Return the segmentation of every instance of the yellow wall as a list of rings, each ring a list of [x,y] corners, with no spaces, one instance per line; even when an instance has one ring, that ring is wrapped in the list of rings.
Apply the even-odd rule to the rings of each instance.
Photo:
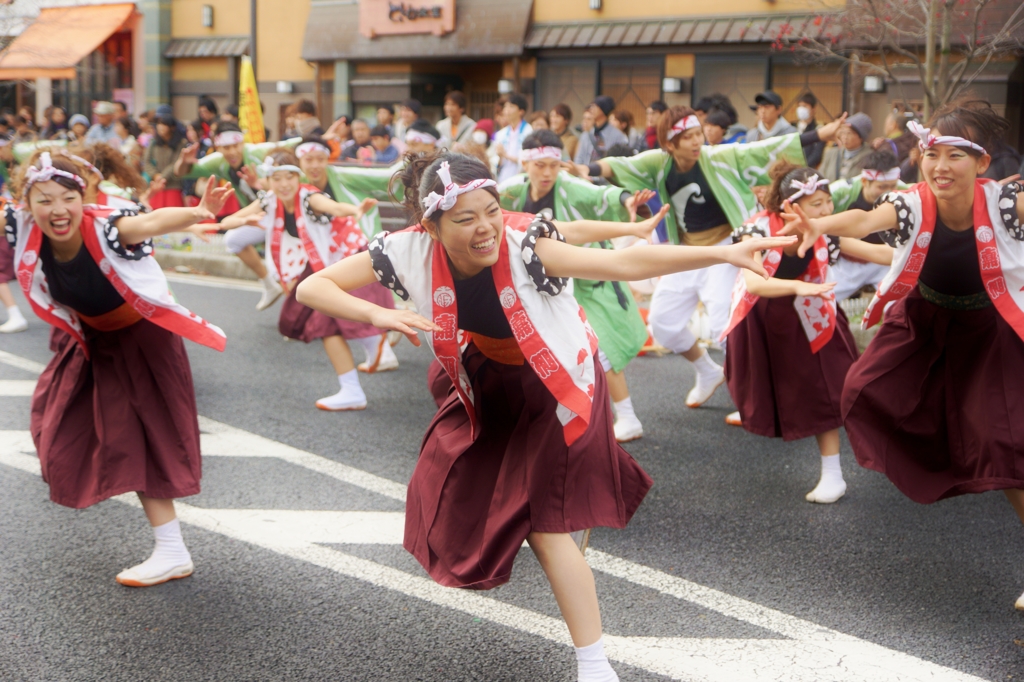
[[[709,15],[748,14],[765,14],[779,12],[795,12],[806,14],[814,11],[806,0],[717,0],[713,2],[695,2],[691,0],[647,0],[640,2],[633,0],[603,0],[603,10],[588,10],[588,0],[536,0],[533,4],[533,22],[559,22],[579,20],[596,21],[600,20]],[[824,5],[842,6],[846,0],[823,0]]]
[[[174,0],[171,4],[171,18],[172,38],[188,37],[237,36],[248,35],[249,27],[249,2],[245,0]],[[206,28],[201,25],[201,7],[210,4],[214,10],[214,28]]]
[[[171,76],[173,80],[226,80],[228,76],[228,60],[224,58],[185,58],[172,60],[172,67]]]

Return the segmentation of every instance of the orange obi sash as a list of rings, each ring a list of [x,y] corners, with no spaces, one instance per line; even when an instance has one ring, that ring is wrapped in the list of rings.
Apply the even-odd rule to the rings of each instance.
[[[130,326],[141,320],[142,316],[128,303],[126,302],[111,311],[102,315],[94,317],[87,316],[76,312],[81,321],[97,331],[107,332],[116,331]]]
[[[525,364],[525,358],[519,345],[514,337],[503,339],[497,339],[470,332],[470,336],[474,344],[486,358],[499,363],[509,365],[521,365]]]

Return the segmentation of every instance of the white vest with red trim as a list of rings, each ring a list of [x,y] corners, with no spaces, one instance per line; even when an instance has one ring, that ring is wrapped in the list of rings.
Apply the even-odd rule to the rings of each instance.
[[[104,275],[123,299],[144,318],[176,334],[200,344],[222,351],[226,344],[226,336],[222,330],[199,317],[176,302],[171,295],[163,270],[152,255],[152,247],[148,242],[125,249],[117,240],[116,218],[135,214],[135,211],[117,211],[94,205],[85,205],[80,227],[85,247]],[[21,208],[8,212],[8,229],[15,232],[15,263],[19,283],[36,314],[46,322],[67,332],[88,352],[80,320],[74,311],[53,300],[49,292],[39,255],[44,236],[28,210]]]
[[[299,278],[308,262],[316,272],[345,258],[366,249],[368,242],[362,231],[351,217],[340,218],[317,213],[309,205],[309,198],[315,194],[323,194],[317,187],[303,184],[299,188],[295,201],[295,219],[298,238],[292,236],[285,230],[283,208],[273,192],[262,193],[260,201],[265,214],[260,224],[266,231],[265,251],[268,267],[275,271],[283,283]]]
[[[577,301],[563,288],[555,296],[539,290],[535,277],[528,272],[526,262],[537,263],[532,247],[537,235],[526,231],[533,219],[531,215],[503,212],[505,221],[504,238],[499,246],[499,260],[492,268],[496,291],[515,338],[526,360],[558,403],[557,416],[564,429],[565,442],[570,445],[584,433],[590,421],[594,394],[595,370],[593,355],[597,349],[597,339]],[[446,253],[420,226],[379,235],[370,246],[378,279],[404,299],[413,301],[419,313],[436,324],[439,331],[425,334],[429,345],[451,379],[469,415],[474,435],[476,431],[475,397],[462,361],[462,332],[458,329],[457,305]],[[394,272],[388,273],[375,265],[380,256],[385,256]]]
[[[994,181],[978,179],[975,186],[973,225],[981,275],[987,293],[1002,318],[1012,326],[1020,338],[1024,341],[1024,235],[1017,216],[1016,195],[1021,188],[1013,183],[1005,188]],[[895,248],[892,268],[880,285],[862,320],[862,325],[865,329],[880,321],[885,308],[910,293],[916,285],[926,259],[937,217],[935,197],[926,183],[920,183],[907,190],[889,193],[881,200],[893,204],[897,214],[898,230],[882,234]]]

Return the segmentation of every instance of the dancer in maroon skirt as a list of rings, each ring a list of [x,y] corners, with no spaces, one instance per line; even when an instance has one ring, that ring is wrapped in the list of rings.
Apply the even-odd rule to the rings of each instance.
[[[32,399],[30,429],[53,502],[81,509],[113,496],[136,491],[156,536],[156,547],[148,560],[116,575],[123,585],[143,587],[190,575],[194,565],[183,541],[172,500],[199,493],[201,472],[199,428],[191,372],[182,337],[222,351],[225,345],[224,333],[173,301],[159,265],[152,256],[151,237],[186,229],[216,214],[230,190],[213,190],[213,182],[197,208],[166,208],[142,215],[131,209],[116,210],[82,203],[87,168],[70,157],[42,154],[36,164],[27,168],[20,188],[26,208],[6,208],[6,237],[15,250],[17,278],[36,315],[53,326],[51,347],[55,354],[41,375]]]
[[[796,244],[769,252],[764,258],[765,269],[772,275],[768,281],[741,272],[734,287],[730,324],[722,338],[728,338],[730,350],[726,357],[727,384],[746,430],[764,436],[795,440],[815,435],[821,456],[821,475],[817,486],[804,497],[808,502],[834,503],[847,492],[840,466],[840,396],[847,371],[858,353],[844,313],[835,303],[830,269],[840,249],[861,259],[888,264],[891,260],[892,248],[853,240],[821,238],[804,258],[796,256]],[[814,218],[833,214],[833,204],[827,179],[820,178],[813,169],[778,161],[769,171],[772,183],[765,197],[765,209],[737,231],[740,239],[778,234],[784,225],[780,213],[783,202],[793,202]]]
[[[896,248],[893,265],[864,317],[866,327],[885,317],[881,330],[848,374],[842,400],[845,424],[860,465],[883,472],[908,498],[923,504],[962,494],[1002,489],[1024,522],[1024,386],[1019,379],[1024,373],[1024,194],[1015,182],[1005,186],[980,178],[992,160],[986,150],[1006,132],[1007,122],[985,104],[953,104],[937,112],[927,129],[911,122],[910,129],[920,137],[922,182],[907,190],[884,195],[872,211],[853,210],[825,218],[812,219],[797,205],[788,213],[786,230],[803,233],[802,252],[823,234],[861,237],[879,231]],[[1024,610],[1024,596],[1016,605]]]
[[[311,274],[344,258],[366,250],[367,240],[357,224],[359,217],[376,203],[376,199],[367,199],[359,206],[334,201],[315,187],[300,183],[301,170],[292,151],[282,148],[268,153],[258,171],[269,183],[270,191],[263,193],[260,199],[222,221],[218,227],[226,230],[250,226],[262,227],[266,232],[266,258],[268,267],[275,271],[288,296],[281,308],[278,330],[286,337],[307,343],[320,339],[335,371],[341,390],[315,402],[317,408],[328,411],[363,410],[367,403],[347,340],[370,338],[379,346],[387,343],[385,333],[368,323],[334,319],[299,303],[295,296],[295,286]],[[357,293],[376,305],[393,307],[392,294],[379,284],[371,283]]]
[[[445,152],[411,161],[402,184],[419,188],[417,201],[408,190],[405,203],[422,225],[375,238],[367,254],[359,254],[311,276],[298,287],[300,301],[326,313],[405,333],[418,346],[417,330],[423,332],[454,387],[428,428],[407,497],[405,546],[440,585],[484,590],[506,583],[523,539],[527,540],[545,571],[577,649],[580,681],[618,680],[603,652],[600,615],[593,576],[570,533],[598,526],[625,527],[652,483],[637,463],[615,441],[604,373],[594,370],[597,341],[578,303],[564,288],[569,277],[624,282],[725,262],[762,271],[751,255],[758,250],[796,242],[791,238],[760,240],[724,247],[671,247],[617,251],[580,248],[562,243],[553,223],[530,215],[502,212],[490,170],[474,157]],[[415,305],[418,311],[383,309],[346,293],[378,280]]]

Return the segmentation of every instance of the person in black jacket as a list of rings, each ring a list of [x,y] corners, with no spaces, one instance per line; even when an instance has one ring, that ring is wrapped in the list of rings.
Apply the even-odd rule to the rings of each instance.
[[[810,132],[815,130],[819,125],[815,116],[818,101],[814,94],[808,91],[799,98],[796,109],[797,120],[792,123],[800,133]],[[826,143],[821,141],[817,141],[803,147],[807,167],[816,168],[821,164]]]

